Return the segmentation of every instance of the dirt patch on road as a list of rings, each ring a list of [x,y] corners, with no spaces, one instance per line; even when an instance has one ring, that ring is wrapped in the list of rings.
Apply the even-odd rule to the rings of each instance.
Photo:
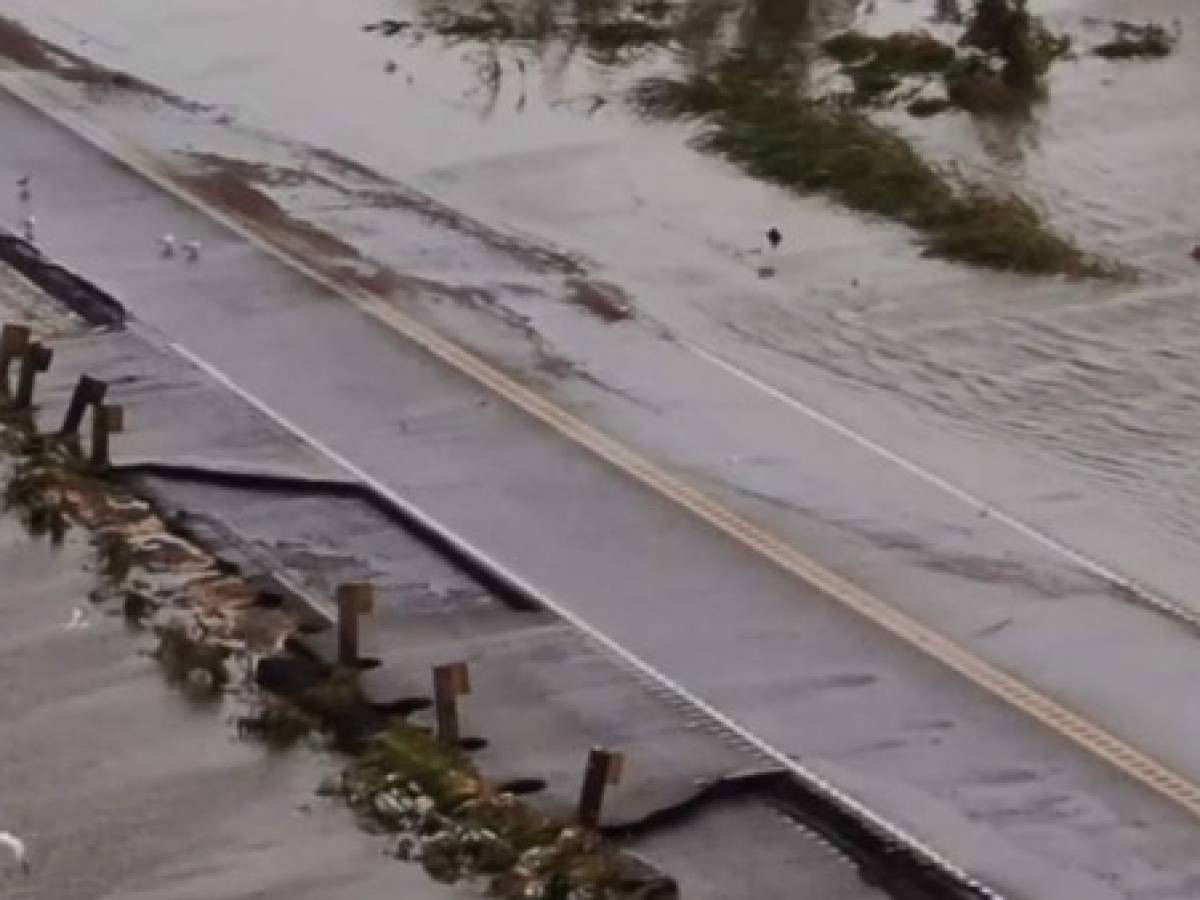
[[[300,259],[331,281],[345,288],[362,290],[385,297],[405,287],[407,280],[392,270],[366,259],[354,246],[286,210],[255,184],[274,185],[302,182],[313,179],[308,173],[206,154],[196,154],[192,160],[201,163],[200,171],[171,172],[171,177],[199,199],[229,215],[285,253]]]
[[[0,54],[19,66],[54,75],[66,81],[87,86],[96,90],[139,94],[189,112],[208,112],[211,107],[185,99],[126,73],[99,65],[71,52],[44,41],[13,20],[0,15]]]
[[[254,227],[282,248],[305,256],[358,261],[362,258],[356,249],[342,240],[283,209],[275,200],[257,188],[255,184],[275,185],[307,181],[307,175],[292,173],[285,169],[207,154],[196,154],[192,158],[203,165],[200,171],[175,175],[176,179],[202,200]]]
[[[353,206],[383,209],[415,209],[448,227],[464,230],[472,223],[426,197],[415,196],[357,164],[320,150],[314,157],[339,167],[341,172],[360,180],[370,179],[367,185],[347,183],[314,169],[292,165],[270,164],[205,152],[185,154],[186,165],[171,168],[165,174],[202,201],[226,213],[288,255],[293,256],[341,287],[384,297],[411,292],[477,300],[481,289],[436,282],[427,278],[404,274],[369,258],[356,247],[331,232],[291,212],[269,194],[271,189],[312,187],[323,190]],[[541,255],[535,260],[558,271],[582,272],[572,260],[515,243],[507,249],[514,253],[534,252]]]
[[[328,167],[335,174],[354,176],[363,183],[358,186],[341,185],[342,189],[358,200],[381,209],[400,209],[416,212],[432,224],[475,238],[482,244],[523,261],[541,272],[568,275],[584,275],[583,263],[572,255],[500,232],[420,192],[396,183],[377,171],[333,151],[320,148],[304,148],[304,155]]]

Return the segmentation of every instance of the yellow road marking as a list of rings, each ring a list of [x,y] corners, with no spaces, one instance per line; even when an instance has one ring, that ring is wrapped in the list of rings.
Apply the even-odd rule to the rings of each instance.
[[[1083,749],[1104,760],[1200,819],[1200,787],[1034,688],[1005,673],[924,624],[875,597],[800,552],[556,405],[456,344],[388,305],[381,297],[334,281],[257,232],[252,221],[245,221],[209,204],[156,169],[153,161],[95,129],[76,115],[46,108],[21,83],[6,79],[6,87],[14,94],[121,161],[158,186],[192,205],[281,261],[367,312],[439,359],[732,538],[986,690],[1019,709]]]
[[[372,297],[366,307],[370,312],[443,361],[447,363],[660,494],[902,640],[919,649],[1091,753],[1103,759],[1200,819],[1200,786],[1070,710],[1048,696],[999,669],[905,613],[875,597],[729,509],[517,382],[456,344]]]

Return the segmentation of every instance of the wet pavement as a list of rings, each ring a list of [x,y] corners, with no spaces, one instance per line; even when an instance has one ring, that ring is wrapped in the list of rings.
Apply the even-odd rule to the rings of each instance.
[[[380,703],[428,697],[431,665],[453,659],[470,661],[473,691],[461,710],[464,734],[482,741],[471,757],[493,782],[537,781],[531,801],[551,813],[572,816],[587,750],[599,744],[623,751],[630,759],[621,786],[610,790],[601,825],[618,833],[638,824],[638,836],[621,840],[677,877],[688,897],[758,896],[877,898],[849,860],[775,809],[767,795],[701,806],[698,830],[687,815],[650,828],[639,824],[692,801],[708,784],[763,766],[763,760],[669,695],[620,666],[552,616],[509,606],[371,506],[329,493],[343,484],[325,461],[173,355],[130,332],[92,333],[4,269],[3,307],[9,320],[23,310],[59,327],[38,332],[54,340],[60,360],[39,386],[38,422],[52,429],[80,369],[103,378],[140,427],[130,430],[118,472],[172,520],[249,578],[320,604],[345,580],[369,580],[377,589],[377,609],[364,626],[363,652],[383,663],[364,675],[368,696]],[[0,516],[0,564],[7,585],[0,606],[0,666],[5,690],[0,705],[1,827],[23,835],[32,848],[33,874],[27,878],[0,868],[2,896],[50,898],[222,898],[275,897],[476,896],[478,891],[433,886],[419,867],[387,859],[387,842],[361,833],[339,801],[315,797],[316,784],[343,761],[312,749],[276,752],[236,739],[233,720],[244,707],[236,691],[214,703],[191,701],[169,686],[147,653],[154,641],[115,610],[93,602],[97,563],[86,535],[72,530],[60,549],[29,537],[13,516]],[[197,472],[265,477],[261,489],[224,487],[184,477]],[[716,839],[728,865],[715,871],[693,858],[699,846]],[[769,870],[737,864],[766,846],[781,851]],[[314,651],[332,656],[331,631],[305,639]]]
[[[504,100],[488,111],[475,93],[477,46],[381,39],[361,27],[386,15],[416,17],[419,10],[367,2],[283,16],[271,7],[205,6],[202,13],[130,0],[96,18],[67,0],[13,6],[36,30],[83,53],[210,104],[202,114],[147,97],[79,90],[55,95],[131,144],[167,160],[200,151],[268,165],[303,142],[334,149],[484,220],[578,256],[624,287],[645,319],[702,345],[957,482],[1186,602],[1196,534],[1187,456],[1196,426],[1188,363],[1195,267],[1188,254],[1198,235],[1194,155],[1195,63],[1195,9],[1185,1],[1157,5],[1153,17],[1180,21],[1183,36],[1173,56],[1155,63],[1108,63],[1087,54],[1110,30],[1106,20],[1147,15],[1139,5],[1042,2],[1034,10],[1076,36],[1080,58],[1052,70],[1049,100],[1029,120],[987,123],[959,113],[904,129],[933,153],[1029,195],[1084,244],[1141,266],[1150,277],[1144,287],[1101,287],[995,276],[917,258],[904,232],[756,184],[683,147],[686,130],[633,121],[616,98],[590,118],[566,100],[617,90],[650,65],[605,66],[581,54],[556,71],[553,47],[500,47]],[[622,372],[625,358],[600,345],[591,325],[558,310],[552,283],[533,295],[502,290],[515,268],[443,231],[431,239],[427,221],[313,184],[281,179],[268,191],[277,201],[400,271],[480,291],[509,327],[480,325],[480,309],[448,330],[538,377],[538,357],[527,346],[530,329],[560,360],[603,381]],[[822,2],[788,20],[799,43],[855,20],[876,30],[929,22],[925,4]],[[756,277],[764,222],[779,225],[787,237],[771,283]],[[623,394],[652,406],[655,382],[623,378]],[[626,418],[632,405],[601,393],[578,400]],[[1097,504],[1119,518],[1122,528],[1086,527]],[[309,36],[316,32],[328,63],[312,77]],[[256,54],[258,30],[271,32],[275,54]],[[1120,532],[1152,535],[1131,549]],[[531,99],[517,111],[518,81]],[[393,78],[384,69],[393,56],[402,67]],[[225,65],[211,64],[212,47],[220,47]],[[1048,509],[1042,494],[1061,498]]]
[[[546,112],[498,125],[453,99],[458,61],[413,49],[417,88],[406,95],[362,56],[375,39],[355,31],[377,8],[322,10],[332,58],[359,61],[336,70],[321,96],[295,91],[312,19],[279,30],[280,53],[270,60],[234,50],[272,15],[213,11],[201,23],[241,66],[191,70],[177,45],[141,39],[171,31],[177,14],[129,3],[130,15],[87,25],[76,46],[203,101],[241,98],[204,116],[146,97],[54,94],[189,183],[204,151],[271,162],[279,170],[250,180],[298,218],[334,229],[343,244],[292,245],[386,289],[390,302],[470,345],[562,403],[791,539],[822,561],[1186,771],[1197,772],[1186,686],[1194,682],[1190,634],[1140,611],[1094,573],[993,513],[1002,509],[1189,605],[1195,576],[1190,442],[1194,413],[1187,363],[1194,282],[1172,254],[1192,226],[1188,154],[1186,102],[1173,95],[1160,105],[1147,80],[1191,91],[1192,40],[1161,68],[1134,68],[1111,86],[1113,116],[1158,125],[1159,165],[1121,165],[1117,207],[1138,212],[1091,231],[1070,209],[1088,210],[1089,175],[1054,210],[1071,230],[1150,269],[1166,283],[1102,289],[990,276],[915,258],[907,235],[752,183],[680,148],[679,134],[656,127]],[[469,387],[430,368],[375,325],[78,146],[68,147],[38,120],[6,101],[0,115],[17,124],[0,164],[12,173],[39,168],[38,221],[45,245],[113,290],[151,327],[182,341],[354,461],[401,490],[554,593],[786,747],[839,759],[831,770],[949,841],[995,861],[953,816],[961,813],[1060,864],[1103,873],[1116,857],[1096,841],[1047,840],[1047,829],[1091,834],[1090,804],[1062,813],[1061,793],[1036,791],[1011,810],[1011,779],[998,789],[964,762],[993,740],[1003,761],[1029,754],[986,732],[933,751],[911,709],[864,724],[893,655],[854,634],[853,648],[802,640],[795,586],[744,577],[747,561],[719,555],[699,567],[693,527],[664,512],[623,514],[646,503],[586,466],[575,466]],[[258,123],[347,152],[504,228],[503,234],[413,200],[369,204],[381,185],[250,127]],[[699,345],[981,497],[978,505],[946,491],[693,352]],[[617,276],[637,311],[635,320],[607,323],[566,300],[574,257],[593,275]],[[1032,154],[1077,150],[1069,80],[1096,74],[1088,61],[1055,93]],[[805,247],[784,254],[773,282],[761,282],[746,254],[764,220],[805,236]],[[824,698],[847,686],[856,703],[821,707],[847,734],[806,735],[805,685]],[[201,267],[158,259],[154,241],[166,231],[204,241]],[[1155,895],[1157,877],[1124,869],[1117,896]],[[953,687],[923,686],[924,706],[965,703]],[[674,632],[679,608],[705,610],[687,641]],[[288,246],[298,231],[272,214],[265,235]],[[293,183],[296,169],[340,175],[334,186]],[[370,110],[393,103],[405,140]],[[1131,131],[1107,128],[1092,160]],[[636,591],[614,590],[614,558]],[[404,276],[389,282],[359,248]],[[533,234],[548,235],[564,254],[548,256]],[[587,517],[548,516],[568,502]],[[736,676],[707,664],[736,659]],[[847,762],[848,747],[881,745]],[[51,32],[42,4],[29,18]]]
[[[463,385],[411,353],[389,357],[406,368],[396,376],[432,415],[412,416],[394,461],[406,475],[405,491],[476,539],[510,541],[501,558],[512,561],[518,538],[541,552],[521,556],[521,570],[626,645],[743,723],[925,838],[992,885],[1017,896],[1188,896],[1195,830],[1188,818],[883,634],[552,438],[535,435],[506,409],[460,396]],[[490,705],[466,706],[472,727],[499,738],[483,752],[503,775],[546,778],[548,800],[565,805],[582,748],[595,739],[628,745],[653,763],[633,778],[639,787],[611,812],[636,819],[647,801],[669,803],[686,794],[688,784],[742,764],[691,743],[688,715],[643,693],[558,625],[502,609],[440,564],[396,544],[395,524],[375,512],[331,501],[222,491],[207,483],[190,490],[174,485],[167,494],[232,541],[326,597],[335,578],[371,576],[387,600],[368,648],[390,663],[378,671],[380,698],[420,695],[437,652],[474,658],[495,691]],[[233,410],[229,397],[137,326],[134,331],[58,342],[57,362],[38,390],[47,422],[57,421],[77,373],[87,370],[113,381],[112,403],[131,399],[130,429],[118,445],[118,461],[168,461],[179,452],[190,463],[331,479],[328,465],[259,413]],[[590,515],[540,518],[531,511],[565,501]],[[544,736],[537,754],[524,749],[526,728]],[[678,609],[704,610],[680,627]],[[505,489],[484,502],[479,492],[491,484]]]

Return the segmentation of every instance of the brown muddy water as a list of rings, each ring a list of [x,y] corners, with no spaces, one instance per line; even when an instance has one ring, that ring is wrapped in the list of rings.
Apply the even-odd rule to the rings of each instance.
[[[395,862],[377,840],[359,831],[339,801],[317,797],[313,789],[337,762],[312,750],[272,754],[256,743],[235,740],[228,719],[238,706],[232,698],[198,706],[167,685],[156,663],[144,654],[154,643],[145,633],[130,630],[118,608],[88,600],[96,581],[93,551],[85,534],[71,530],[60,545],[30,536],[13,515],[0,515],[0,778],[0,828],[20,835],[28,843],[31,872],[27,875],[0,859],[0,897],[48,900],[233,900],[237,898],[455,898],[466,894],[432,884],[420,868]]]

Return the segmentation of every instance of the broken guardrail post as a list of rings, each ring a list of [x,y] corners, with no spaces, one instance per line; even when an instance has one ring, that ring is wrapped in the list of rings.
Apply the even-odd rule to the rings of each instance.
[[[593,747],[589,753],[577,810],[577,820],[580,825],[593,829],[598,826],[606,786],[620,783],[624,765],[624,754],[598,747]]]
[[[460,739],[460,733],[457,704],[457,697],[470,693],[469,671],[466,662],[457,662],[433,667],[433,681],[438,742],[448,746],[458,746]]]
[[[123,432],[125,425],[123,407],[112,405],[98,405],[94,407],[92,420],[93,426],[90,458],[89,463],[94,470],[101,471],[107,470],[111,464],[110,455],[110,434]]]
[[[371,613],[373,606],[373,591],[371,585],[364,583],[348,583],[339,586],[336,593],[338,644],[338,663],[344,666],[357,667],[359,660],[359,617]]]
[[[89,406],[99,408],[103,402],[108,388],[107,383],[83,373],[79,379],[75,388],[59,434],[60,438],[72,438],[78,436],[84,416]]]
[[[9,393],[9,376],[12,361],[22,356],[25,352],[31,340],[31,329],[26,325],[14,323],[5,323],[0,334],[0,383],[3,387],[5,393]]]
[[[53,351],[39,342],[34,341],[29,343],[21,357],[17,391],[13,403],[13,407],[18,410],[27,410],[32,408],[36,375],[49,369],[53,356]]]

